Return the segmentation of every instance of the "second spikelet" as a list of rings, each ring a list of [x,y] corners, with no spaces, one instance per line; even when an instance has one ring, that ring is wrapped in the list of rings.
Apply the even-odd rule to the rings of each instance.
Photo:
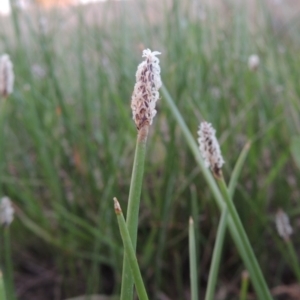
[[[155,56],[160,54],[159,52],[155,51],[152,52],[149,48],[143,51],[143,56],[145,59],[138,67],[136,74],[136,82],[133,93],[131,103],[132,112],[135,123],[138,130],[147,125],[147,126],[151,125],[153,119],[156,114],[156,110],[155,107],[156,103],[159,98],[159,93],[158,91],[162,84],[160,76],[160,72],[159,59]]]
[[[224,162],[221,152],[219,144],[215,136],[216,131],[215,130],[210,123],[202,122],[199,127],[198,134],[199,149],[204,161],[206,168],[210,167],[215,176],[219,177],[220,175],[221,169]]]

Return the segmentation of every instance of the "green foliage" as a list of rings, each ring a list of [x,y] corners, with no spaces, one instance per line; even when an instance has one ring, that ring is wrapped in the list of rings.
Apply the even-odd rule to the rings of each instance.
[[[290,153],[291,136],[300,133],[299,107],[299,22],[285,14],[283,6],[281,15],[273,13],[273,8],[256,4],[251,8],[228,1],[219,7],[210,6],[192,1],[113,1],[61,10],[41,10],[15,11],[12,18],[0,16],[0,51],[8,53],[13,61],[16,80],[14,93],[7,101],[5,122],[0,155],[0,166],[5,170],[1,178],[1,191],[9,196],[18,207],[16,221],[11,226],[11,237],[15,270],[22,269],[22,253],[33,253],[42,262],[47,261],[56,267],[63,298],[72,297],[82,294],[119,294],[123,251],[111,201],[117,195],[122,207],[126,208],[135,147],[136,129],[131,117],[130,100],[135,80],[135,72],[144,47],[163,52],[160,57],[163,81],[168,88],[195,138],[199,122],[204,119],[212,123],[216,129],[225,161],[224,176],[228,180],[239,154],[249,139],[252,143],[234,194],[235,204],[270,287],[282,282],[286,265],[274,236],[272,217],[278,206],[297,216],[300,212],[298,192],[299,172]],[[173,299],[184,299],[185,290],[189,289],[188,274],[188,232],[187,221],[192,211],[196,229],[202,227],[195,239],[199,255],[201,291],[205,292],[212,246],[218,222],[218,210],[176,123],[172,117],[162,96],[148,140],[139,224],[137,255],[150,299],[161,292]],[[227,265],[220,265],[220,277],[234,282],[244,267],[226,236],[224,248]],[[249,71],[247,63],[248,57],[255,52],[262,62],[256,72]],[[300,242],[297,234],[293,238],[297,250]],[[238,295],[228,295],[230,299],[238,299]],[[197,203],[188,200],[196,195]]]
[[[300,167],[300,137],[296,136],[291,139],[291,152],[293,156],[295,162],[299,169]]]

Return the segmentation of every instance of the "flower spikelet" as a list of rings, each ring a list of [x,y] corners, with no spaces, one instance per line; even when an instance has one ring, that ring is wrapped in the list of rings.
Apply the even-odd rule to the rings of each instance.
[[[216,131],[215,130],[210,123],[202,122],[199,127],[198,134],[198,139],[200,152],[204,160],[205,165],[207,168],[210,167],[213,173],[218,177],[221,175],[221,169],[224,162],[221,152],[219,144],[215,136]]]
[[[13,220],[14,209],[10,200],[9,197],[4,197],[1,199],[0,208],[0,223],[5,226],[9,226],[10,224]]]
[[[260,59],[258,55],[254,54],[250,56],[249,55],[248,62],[248,66],[251,72],[252,71],[256,71],[258,68],[260,63]]]
[[[275,219],[276,226],[279,236],[283,238],[286,241],[288,241],[290,236],[293,232],[293,230],[290,224],[289,219],[287,215],[282,209],[278,209]]]
[[[149,49],[144,50],[142,55],[145,59],[138,67],[136,74],[136,82],[132,96],[131,103],[132,112],[135,123],[138,130],[147,125],[148,126],[152,124],[152,121],[157,112],[155,108],[157,100],[159,99],[159,93],[158,91],[162,84],[160,76],[160,71],[159,60],[156,56],[160,54],[160,52],[154,51],[153,52]]]
[[[13,89],[14,77],[13,69],[13,65],[9,57],[9,55],[5,54],[0,57],[0,93],[3,97],[7,97],[8,95],[12,93]]]

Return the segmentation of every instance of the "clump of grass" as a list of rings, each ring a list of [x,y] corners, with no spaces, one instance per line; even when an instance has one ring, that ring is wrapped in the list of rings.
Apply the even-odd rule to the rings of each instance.
[[[10,54],[17,74],[15,88],[5,105],[6,124],[0,144],[4,149],[1,153],[1,189],[16,202],[24,218],[14,223],[13,253],[36,252],[43,261],[52,256],[58,278],[62,278],[61,291],[65,298],[85,293],[88,285],[88,293],[116,294],[121,281],[122,249],[120,241],[115,238],[119,233],[109,199],[116,195],[128,194],[136,133],[131,121],[128,101],[131,96],[138,54],[149,43],[162,51],[164,81],[173,95],[188,128],[196,128],[200,119],[210,120],[221,134],[219,139],[223,153],[227,154],[224,174],[232,174],[236,158],[247,140],[252,140],[252,145],[234,192],[230,193],[268,282],[273,286],[282,281],[284,256],[276,252],[272,258],[264,254],[276,242],[269,216],[274,206],[299,215],[297,201],[299,170],[290,154],[291,135],[299,136],[299,83],[298,77],[299,53],[298,24],[293,18],[280,16],[266,6],[259,6],[256,14],[251,13],[254,6],[223,3],[217,7],[173,0],[169,2],[148,2],[116,3],[109,1],[91,6],[50,11],[36,10],[27,11],[13,10],[13,18],[1,16],[0,52]],[[184,294],[189,285],[186,281],[187,242],[188,234],[186,223],[196,202],[195,228],[201,227],[201,232],[196,232],[196,245],[199,253],[208,253],[215,233],[217,208],[211,197],[211,193],[182,138],[178,124],[170,114],[165,101],[160,101],[157,109],[159,113],[153,122],[158,130],[150,132],[152,142],[148,146],[148,158],[145,162],[145,176],[140,211],[138,248],[140,267],[151,296],[162,292],[172,298]],[[229,258],[226,267],[221,265],[220,273],[234,281],[238,272],[228,274],[226,270],[237,270],[244,267],[226,238],[224,242],[224,249]],[[205,290],[204,282],[208,273],[207,255],[199,255],[201,292]],[[255,52],[261,60],[259,66],[254,73],[248,67],[248,57]],[[68,284],[69,280],[78,281],[78,273],[83,274],[80,284]],[[190,198],[191,188],[198,202],[182,201]],[[292,242],[298,250],[299,238],[295,234]],[[22,264],[20,256],[16,254],[16,264]],[[282,6],[279,13],[285,13],[286,6]],[[157,263],[161,266],[156,270],[152,267]],[[177,281],[175,289],[170,283]],[[294,141],[292,148],[298,148]]]
[[[227,207],[230,216],[229,218],[228,225],[236,245],[246,265],[249,272],[257,293],[260,299],[272,299],[271,295],[261,271],[255,255],[233,203],[222,174],[221,168],[223,164],[223,159],[221,155],[217,140],[214,137],[215,130],[206,124],[200,128],[200,135],[199,140],[205,143],[205,145],[201,145],[202,156],[206,159],[203,161],[197,149],[195,142],[173,100],[165,87],[163,87],[163,93],[171,110],[173,115],[178,123],[195,157],[198,164],[202,171],[221,210],[223,210]],[[205,166],[210,166],[218,184],[221,191],[219,191],[209,172],[208,173]],[[224,235],[221,231],[220,237]],[[220,256],[216,254],[217,259]],[[214,265],[218,266],[218,262]]]

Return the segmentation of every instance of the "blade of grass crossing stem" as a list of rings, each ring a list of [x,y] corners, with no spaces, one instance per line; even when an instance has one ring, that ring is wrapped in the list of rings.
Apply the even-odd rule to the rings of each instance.
[[[195,236],[194,223],[192,217],[190,217],[189,222],[189,248],[190,268],[190,272],[191,292],[191,300],[198,300],[198,288],[197,281],[198,283],[197,270],[197,261]]]
[[[235,243],[251,277],[255,289],[260,300],[271,300],[272,298],[269,290],[253,252],[252,248],[244,231],[243,227],[240,227],[240,221],[237,223],[237,218],[231,215],[232,211],[228,209],[229,214],[228,217],[228,226]],[[206,167],[205,169],[204,163],[195,140],[184,121],[173,100],[165,86],[163,85],[161,89],[163,95],[173,115],[181,129],[193,154],[214,197],[221,211],[226,205],[218,187],[212,175]],[[255,264],[252,263],[254,258]],[[249,256],[249,252],[253,253]]]
[[[226,207],[222,212],[221,217],[219,224],[214,248],[213,253],[211,265],[209,273],[209,276],[205,300],[213,300],[214,298],[215,290],[220,262],[223,245],[227,224],[227,219],[228,211]],[[234,193],[240,173],[250,148],[250,142],[246,143],[246,144],[241,152],[231,175],[229,187],[229,192],[232,198]]]
[[[0,300],[6,300],[5,286],[4,285],[3,275],[0,269]]]
[[[135,284],[136,289],[139,299],[140,300],[147,300],[149,299],[142,279],[138,263],[136,258],[135,251],[135,250],[132,244],[128,228],[127,228],[123,214],[120,206],[118,201],[115,197],[114,200],[114,206],[117,217],[120,233],[122,238],[123,244],[125,251],[125,255],[124,255],[129,263],[129,264]]]
[[[236,227],[243,244],[245,245],[246,254],[247,260],[251,263],[254,268],[255,274],[250,274],[251,280],[259,278],[263,281],[262,291],[266,298],[261,298],[262,296],[258,292],[259,296],[262,300],[265,299],[272,299],[270,292],[266,284],[262,273],[248,238],[245,232],[242,224],[234,205],[230,196],[225,182],[223,176],[222,178],[217,180],[219,186],[226,203],[229,212],[231,216]]]
[[[238,159],[236,163],[230,178],[230,181],[228,187],[229,193],[231,197],[232,198],[233,198],[237,183],[239,177],[246,158],[250,148],[251,144],[251,142],[247,142],[240,154]]]
[[[224,237],[226,232],[227,218],[228,212],[226,207],[225,207],[222,212],[220,221],[218,227],[213,253],[211,265],[210,267],[208,283],[206,293],[205,300],[214,300],[215,289],[216,285],[220,262],[223,247]]]

